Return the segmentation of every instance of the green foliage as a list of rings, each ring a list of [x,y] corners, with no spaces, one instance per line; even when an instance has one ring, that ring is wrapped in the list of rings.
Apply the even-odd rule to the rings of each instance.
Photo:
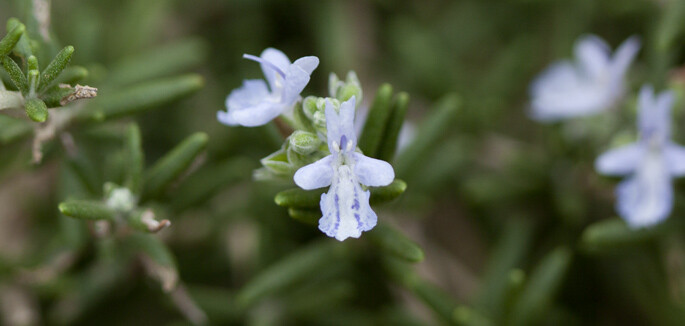
[[[7,22],[0,34],[0,275],[0,324],[15,325],[553,325],[681,325],[685,319],[683,216],[683,182],[674,182],[676,207],[666,222],[653,228],[632,229],[615,216],[613,188],[618,181],[597,176],[592,163],[598,154],[616,144],[634,140],[635,98],[603,117],[542,126],[527,117],[529,82],[553,61],[573,56],[572,47],[578,36],[593,32],[607,40],[612,49],[630,35],[640,35],[643,46],[626,87],[632,95],[644,80],[679,93],[672,128],[675,142],[684,143],[682,59],[684,1],[675,1],[375,1],[212,2],[208,1],[72,1],[19,0],[0,2],[0,20]],[[326,94],[335,106],[355,95],[359,113],[369,106],[356,151],[392,163],[397,179],[389,186],[368,188],[380,225],[358,238],[339,243],[317,231],[322,190],[306,191],[295,187],[291,178],[298,169],[327,155],[324,103]],[[294,58],[314,54],[322,61],[292,113],[260,128],[225,127],[215,120],[228,94],[246,79],[261,79],[260,65],[240,59],[243,53],[255,54],[272,45]]]

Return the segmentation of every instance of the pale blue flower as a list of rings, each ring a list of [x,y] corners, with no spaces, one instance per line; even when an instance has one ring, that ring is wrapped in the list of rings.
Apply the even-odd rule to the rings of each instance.
[[[319,59],[314,56],[302,57],[291,64],[287,56],[277,49],[268,48],[262,52],[260,57],[244,54],[244,58],[259,62],[268,84],[263,80],[245,80],[242,87],[234,90],[230,93],[226,100],[227,111],[217,111],[217,120],[227,125],[257,126],[264,125],[284,112],[287,113],[300,98],[300,94],[309,81],[311,73],[319,65]]]
[[[540,75],[533,83],[530,90],[532,99],[531,106],[531,117],[536,120],[548,122],[574,117],[591,115],[607,109],[615,105],[624,95],[624,81],[626,72],[636,55],[640,47],[640,40],[636,37],[632,37],[623,42],[612,56],[610,48],[600,37],[590,35],[579,39],[576,43],[575,48],[576,63],[566,60],[555,63]]]
[[[645,86],[640,90],[638,125],[640,136],[638,142],[608,151],[599,157],[595,163],[596,168],[600,173],[608,175],[630,175],[627,179],[621,182],[616,189],[617,203],[616,207],[619,215],[625,219],[630,226],[635,228],[651,226],[662,221],[670,214],[673,204],[673,192],[671,178],[685,175],[685,148],[674,143],[670,139],[670,111],[674,101],[673,92],[664,92],[655,98],[653,89],[649,86]]]
[[[326,98],[325,109],[328,147],[331,154],[316,162],[300,168],[294,175],[294,181],[300,187],[306,190],[310,190],[330,186],[328,193],[321,195],[320,205],[323,215],[319,222],[319,229],[329,236],[341,241],[349,237],[358,238],[363,231],[371,230],[377,224],[377,216],[369,204],[370,191],[362,189],[361,184],[374,187],[388,185],[394,180],[394,171],[391,165],[384,161],[370,158],[356,151],[357,140],[354,126],[355,104],[355,96],[341,104],[338,113],[330,101]]]

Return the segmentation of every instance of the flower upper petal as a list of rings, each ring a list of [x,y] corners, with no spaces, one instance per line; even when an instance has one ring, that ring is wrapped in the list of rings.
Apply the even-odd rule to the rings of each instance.
[[[310,74],[308,73],[298,65],[292,64],[294,65],[290,65],[286,72],[283,88],[284,89],[281,101],[290,105],[294,104],[300,98],[300,94],[310,80]]]
[[[626,175],[634,172],[645,152],[645,148],[639,144],[635,143],[615,149],[609,150],[596,159],[595,164],[595,168],[599,173],[607,175]]]
[[[333,142],[340,144],[342,136],[346,137],[347,141],[351,142],[351,148],[354,149],[356,147],[357,141],[354,124],[355,106],[356,99],[354,95],[352,97],[340,105],[340,112],[338,113],[331,102],[327,98],[326,101],[325,112],[326,120],[328,145],[331,152],[336,151],[333,147]]]
[[[613,58],[610,58],[610,49],[604,41],[596,36],[591,35],[579,39],[575,46],[576,64],[566,61],[557,62],[541,74],[533,83],[531,87],[531,118],[541,121],[553,121],[572,117],[589,115],[607,109],[623,96],[624,92],[623,80],[625,72],[632,61],[639,48],[639,41],[635,38],[628,39],[616,52]]]
[[[333,176],[333,168],[331,165],[335,158],[332,154],[311,164],[305,166],[297,170],[294,176],[294,182],[303,189],[310,190],[325,187],[331,184]]]
[[[578,40],[575,46],[575,54],[579,65],[587,75],[593,78],[597,78],[606,73],[609,66],[610,53],[611,51],[605,41],[595,35],[588,35]]]
[[[298,66],[310,75],[311,75],[313,71],[317,68],[319,64],[319,60],[318,57],[314,56],[305,56],[295,61],[293,64]]]
[[[278,69],[283,73],[285,73],[291,64],[289,59],[282,51],[272,48],[267,48],[261,53],[260,58],[263,60],[268,62]],[[279,73],[267,64],[260,63],[261,68],[271,88],[271,91],[274,91],[277,87],[276,82],[276,77]]]
[[[673,93],[669,91],[663,92],[656,96],[652,87],[647,84],[641,88],[639,96],[639,110],[638,125],[642,138],[648,141],[656,141],[662,144],[666,142],[670,137],[670,111],[674,101],[674,97]]]
[[[553,121],[571,117],[588,115],[606,108],[613,102],[612,94],[607,84],[603,84],[589,79],[581,74],[569,62],[565,61],[553,65],[539,76],[533,83],[531,89],[531,117],[536,120],[543,121]]]
[[[610,64],[611,73],[615,78],[622,79],[630,65],[635,58],[641,46],[640,38],[636,36],[632,36],[623,42],[616,50]]]
[[[355,161],[354,171],[361,183],[367,186],[375,187],[388,185],[395,179],[394,171],[391,165],[384,161],[368,157],[358,152],[352,153]]]

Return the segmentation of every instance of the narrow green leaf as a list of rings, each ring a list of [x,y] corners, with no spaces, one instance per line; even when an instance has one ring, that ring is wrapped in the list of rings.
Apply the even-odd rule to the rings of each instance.
[[[453,324],[454,322],[455,311],[457,310],[458,306],[454,299],[447,294],[444,290],[432,284],[422,280],[418,280],[410,289],[415,296],[438,315],[442,320],[449,324]]]
[[[210,199],[216,193],[239,181],[244,180],[250,177],[251,171],[255,168],[255,164],[253,160],[245,158],[234,158],[211,167],[204,167],[184,181],[174,192],[174,199],[170,201],[175,211],[180,211],[193,206],[201,204]]]
[[[470,307],[466,306],[458,306],[453,312],[453,318],[455,322],[459,325],[478,326],[486,326],[497,325],[488,318],[482,314],[478,311]]]
[[[327,192],[327,188],[309,191],[298,188],[294,188],[282,191],[277,194],[274,199],[276,204],[283,207],[288,207],[306,209],[311,209],[318,208],[322,193]]]
[[[391,201],[403,194],[407,187],[407,183],[399,179],[395,179],[390,185],[382,187],[374,187],[370,188],[371,195],[370,198],[370,204],[373,205],[379,204]]]
[[[136,114],[142,111],[175,101],[191,94],[200,89],[203,85],[203,79],[198,75],[193,74],[182,76],[158,80],[134,86],[112,94],[103,94],[90,103],[86,110],[82,110],[81,119],[95,119],[99,120],[115,118],[130,115]]]
[[[547,310],[551,305],[553,299],[557,291],[560,287],[571,262],[572,255],[571,251],[564,247],[560,247],[547,254],[531,273],[528,284],[523,290],[519,298],[513,307],[511,319],[513,325],[534,325],[542,318]]]
[[[56,86],[60,84],[66,84],[73,85],[88,77],[89,74],[87,69],[81,66],[71,66],[64,69],[60,75],[49,85],[47,85],[48,88],[52,85]]]
[[[354,294],[354,286],[349,280],[339,280],[331,282],[325,282],[325,284],[318,284],[303,291],[288,296],[287,300],[288,304],[285,308],[290,315],[303,316],[308,316],[319,315],[325,311],[335,309],[334,307],[344,304],[345,300],[351,299]]]
[[[453,93],[442,98],[435,106],[428,117],[421,123],[416,132],[416,136],[412,142],[400,155],[396,161],[395,166],[396,175],[401,176],[407,175],[417,170],[417,166],[422,160],[433,145],[439,143],[439,139],[443,137],[453,125],[457,112],[461,105],[461,101],[459,97]]]
[[[398,142],[399,135],[408,109],[409,99],[409,95],[404,92],[400,92],[393,100],[391,107],[391,114],[385,127],[385,131],[382,140],[378,153],[378,158],[385,161],[390,161],[394,158]]]
[[[13,52],[18,55],[25,59],[31,56],[33,52],[29,43],[29,40],[26,31],[24,27],[24,32],[21,33],[18,40],[13,47]],[[25,26],[16,18],[10,18],[7,22],[6,29],[10,31],[16,28],[21,28],[20,26]]]
[[[46,87],[59,76],[69,63],[74,52],[74,46],[67,46],[61,50],[42,72],[39,85],[38,86],[38,90],[42,90]]]
[[[643,229],[632,229],[621,219],[616,218],[597,222],[589,226],[583,231],[579,245],[581,249],[589,253],[603,253],[644,243],[668,231],[673,229],[673,223],[669,221],[655,227]]]
[[[140,130],[137,124],[133,123],[128,126],[126,133],[125,144],[127,163],[128,161],[126,172],[126,187],[130,189],[133,193],[138,194],[140,193],[142,187],[144,164],[144,153],[142,149],[142,139]]]
[[[36,122],[45,122],[48,116],[48,112],[46,104],[42,100],[35,98],[30,98],[25,101],[25,107],[28,117],[32,120]]]
[[[533,230],[533,224],[526,220],[518,218],[515,218],[508,221],[504,226],[492,251],[484,272],[479,293],[477,295],[475,307],[480,310],[488,313],[489,315],[498,320],[504,314],[505,306],[505,294],[509,286],[510,276],[512,269],[521,266],[522,262],[530,248]]]
[[[277,194],[274,199],[277,205],[284,207],[298,208],[303,209],[311,209],[318,208],[321,198],[321,194],[325,193],[329,189],[325,188],[309,191],[299,188],[294,188],[282,191]],[[370,204],[374,205],[390,201],[400,196],[405,191],[407,186],[405,182],[396,178],[390,185],[383,187],[376,187],[370,188],[371,195],[370,200]]]
[[[10,118],[0,120],[0,144],[5,145],[9,144],[32,135],[33,129],[32,124],[27,121]],[[5,117],[0,115],[0,118],[7,118]]]
[[[149,257],[155,265],[154,266],[146,265],[146,269],[149,275],[159,280],[164,290],[168,292],[174,289],[179,279],[176,260],[169,248],[157,236],[143,233],[133,233],[125,239],[125,243],[132,251]]]
[[[6,56],[2,58],[2,63],[3,67],[10,77],[10,78],[14,84],[23,94],[27,94],[29,89],[27,80],[26,76],[16,62],[7,56]]]
[[[206,43],[200,39],[192,38],[157,47],[150,51],[127,58],[114,66],[107,80],[108,85],[125,85],[154,78],[158,78],[178,72],[200,64],[206,56],[208,47]]]
[[[303,223],[313,225],[317,225],[319,220],[322,216],[322,212],[318,209],[302,209],[290,207],[288,210],[289,216],[294,219]]]
[[[361,135],[358,142],[358,145],[366,156],[377,158],[378,156],[379,150],[385,130],[386,125],[391,113],[392,86],[388,84],[382,84],[379,88],[372,104],[369,110],[368,116]]]
[[[294,252],[275,263],[269,266],[254,277],[244,286],[238,294],[236,300],[239,305],[243,307],[247,307],[256,303],[263,298],[270,295],[284,290],[292,286],[296,286],[299,282],[304,281],[330,264],[339,263],[340,258],[344,253],[342,245],[336,241],[323,240],[325,241],[315,242]]]
[[[40,97],[46,104],[48,108],[62,107],[61,100],[74,92],[74,89],[70,87],[61,87],[56,85],[44,91],[44,93]]]
[[[213,324],[239,324],[242,319],[243,312],[235,305],[227,305],[226,302],[234,302],[235,296],[233,292],[228,291],[224,288],[213,286],[186,285],[191,296],[208,316],[212,323]]]
[[[421,262],[424,258],[424,251],[415,243],[400,232],[389,226],[381,224],[375,227],[372,231],[368,232],[368,236],[372,242],[382,251],[412,263]]]
[[[98,201],[76,200],[70,200],[59,204],[59,209],[62,214],[75,218],[90,220],[114,220],[116,213],[105,205]]]
[[[190,166],[198,155],[204,150],[208,141],[207,134],[199,132],[188,137],[163,157],[158,160],[147,172],[145,176],[145,181],[143,194],[142,198],[150,198],[158,195]]]
[[[8,34],[0,40],[0,56],[5,56],[9,54],[15,46],[25,31],[25,26],[21,23],[8,30],[9,30]]]

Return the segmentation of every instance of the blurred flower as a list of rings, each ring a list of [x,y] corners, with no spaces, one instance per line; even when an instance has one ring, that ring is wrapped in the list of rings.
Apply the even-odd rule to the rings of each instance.
[[[309,81],[311,73],[319,65],[319,58],[312,56],[302,57],[291,64],[286,55],[280,51],[272,48],[268,48],[262,52],[260,57],[244,54],[244,58],[259,62],[268,84],[262,80],[245,80],[242,87],[232,91],[227,98],[226,103],[227,111],[217,111],[217,118],[221,123],[232,126],[239,125],[251,127],[263,125],[290,109],[300,98],[300,94]]]
[[[391,165],[387,162],[367,157],[355,151],[357,140],[354,127],[355,104],[356,98],[352,96],[348,101],[341,103],[339,114],[330,100],[326,99],[325,111],[327,130],[328,147],[331,154],[316,162],[300,168],[294,175],[294,181],[300,187],[307,190],[331,186],[327,194],[322,194],[320,204],[323,215],[319,222],[319,229],[329,236],[341,241],[349,237],[358,238],[363,231],[371,230],[377,224],[377,216],[369,204],[370,192],[362,190],[360,183],[367,186],[384,186],[390,184],[394,178],[394,171]]]
[[[635,228],[653,225],[665,219],[671,212],[673,201],[672,177],[685,175],[685,148],[674,143],[670,139],[670,110],[675,99],[672,92],[663,92],[656,99],[651,86],[645,86],[640,90],[639,102],[640,110],[638,120],[638,126],[640,133],[640,138],[638,142],[608,151],[599,157],[595,162],[596,168],[600,173],[610,175],[631,175],[628,179],[620,183],[616,191],[617,199],[617,210],[630,226]]]
[[[531,117],[537,121],[550,122],[568,118],[595,114],[616,104],[622,97],[624,93],[624,77],[640,46],[640,40],[636,37],[632,37],[626,40],[616,51],[612,58],[610,48],[600,37],[589,35],[578,40],[575,46],[576,63],[565,60],[554,64],[541,74],[533,83],[530,90],[532,99],[531,108]]]

